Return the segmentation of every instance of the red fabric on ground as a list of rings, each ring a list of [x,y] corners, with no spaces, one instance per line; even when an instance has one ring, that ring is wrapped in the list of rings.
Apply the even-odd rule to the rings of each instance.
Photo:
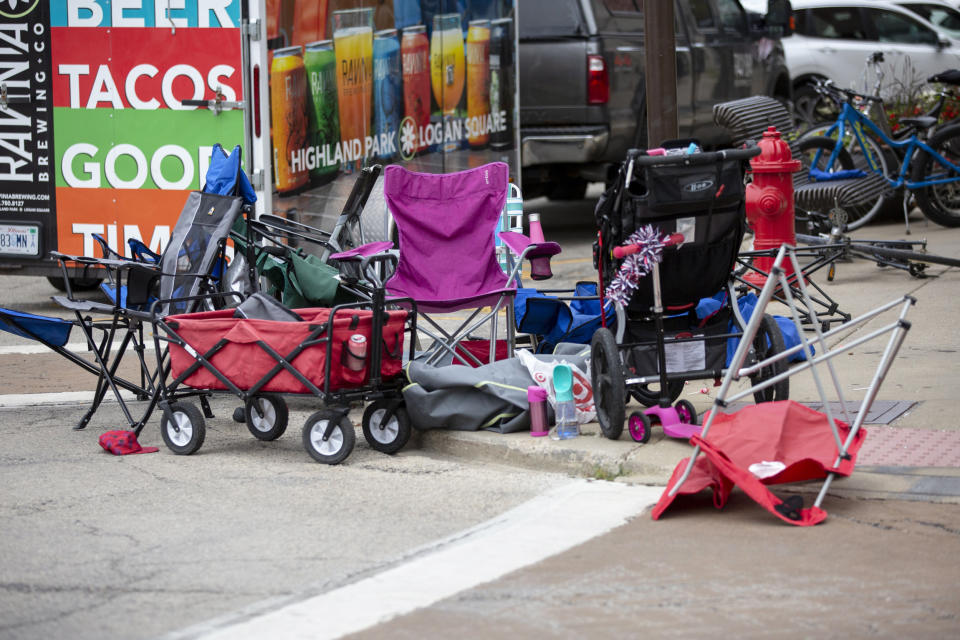
[[[671,489],[679,480],[687,466],[689,458],[682,460],[674,470],[666,489],[652,512],[653,519],[658,519],[678,495],[691,495],[708,488],[714,491],[714,503],[719,508],[725,505],[734,486],[738,486],[766,509],[786,522],[797,525],[812,525],[824,520],[827,512],[817,508],[801,509],[800,520],[791,520],[775,509],[783,501],[768,490],[767,485],[795,482],[824,478],[831,471],[846,477],[854,470],[856,455],[867,434],[862,427],[848,449],[851,458],[834,467],[838,449],[825,415],[792,401],[784,401],[748,406],[732,414],[719,414],[711,426],[706,441],[696,435],[690,442],[702,446],[703,456],[697,458],[690,475],[674,496],[669,495]],[[750,465],[766,461],[782,462],[786,467],[776,475],[761,480],[748,470]],[[841,439],[845,441],[851,427],[838,419],[837,424]]]

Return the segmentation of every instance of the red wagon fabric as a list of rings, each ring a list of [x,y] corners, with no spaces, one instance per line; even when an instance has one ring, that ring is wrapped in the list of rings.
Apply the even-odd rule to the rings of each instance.
[[[165,321],[187,344],[192,353],[175,343],[170,344],[171,374],[177,378],[197,361],[195,353],[204,354],[222,340],[226,343],[208,362],[240,389],[249,389],[261,381],[278,363],[260,344],[266,344],[284,358],[330,319],[331,308],[294,309],[304,322],[233,318],[234,310],[213,311],[169,316]],[[317,387],[323,388],[328,346],[330,353],[330,391],[361,387],[369,381],[373,312],[368,309],[338,309],[333,322],[333,340],[329,343],[327,330],[320,332],[313,343],[289,362],[292,366]],[[381,356],[381,377],[385,382],[401,373],[405,322],[409,313],[405,309],[385,312],[380,340]],[[282,369],[262,387],[262,391],[285,393],[310,393],[309,389],[288,371]],[[196,389],[229,389],[208,368],[201,366],[184,380],[183,384]],[[350,368],[348,347],[351,336],[362,335],[368,348],[366,356],[357,360],[358,366]]]

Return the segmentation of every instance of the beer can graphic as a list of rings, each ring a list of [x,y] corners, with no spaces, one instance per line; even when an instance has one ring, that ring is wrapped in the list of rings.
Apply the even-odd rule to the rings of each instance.
[[[301,47],[297,46],[275,50],[270,72],[271,104],[275,182],[277,190],[282,193],[292,191],[305,185],[310,177],[303,159],[303,151],[307,144],[306,79]]]
[[[514,110],[515,72],[513,21],[511,17],[491,21],[490,52],[490,110],[493,115],[504,114],[504,120],[490,135],[490,147],[497,149],[511,148],[514,144],[514,131],[513,126]],[[500,122],[497,117],[494,122]]]
[[[431,75],[434,96],[443,116],[454,116],[461,101],[465,80],[463,36],[462,35],[460,14],[434,14],[433,28],[430,45]]]
[[[304,64],[306,73],[308,90],[308,144],[311,148],[305,157],[311,180],[324,181],[336,176],[340,160],[334,161],[336,146],[339,142],[340,135],[336,77],[336,65],[332,39],[308,43],[304,49]]]
[[[440,109],[440,115],[443,122],[443,138],[441,148],[444,152],[453,151],[460,148],[463,141],[462,132],[456,125],[456,118],[462,115],[461,105],[465,84],[465,66],[463,34],[461,24],[461,15],[457,13],[435,14],[433,18],[433,28],[430,38],[430,55],[431,81],[434,97]]]
[[[365,152],[365,142],[371,131],[373,87],[373,8],[339,10],[333,12],[333,35],[335,56],[341,144],[347,169],[359,169],[362,165]]]
[[[386,160],[392,157],[397,149],[397,137],[403,106],[403,95],[401,81],[400,45],[396,29],[387,29],[374,33],[373,50],[374,96],[373,131],[377,138],[375,147],[379,149],[376,157],[381,160]]]
[[[429,43],[426,33],[426,26],[421,24],[404,29],[402,35],[401,46],[404,110],[404,119],[414,127],[413,132],[407,131],[408,135],[415,136],[410,148],[403,150],[405,156],[412,156],[413,152],[424,150],[427,146],[422,139],[422,133],[430,124],[431,97],[429,59]]]
[[[466,44],[467,121],[468,141],[471,148],[483,148],[489,142],[489,134],[487,129],[490,112],[490,71],[489,60],[491,28],[489,20],[474,20],[469,23]]]

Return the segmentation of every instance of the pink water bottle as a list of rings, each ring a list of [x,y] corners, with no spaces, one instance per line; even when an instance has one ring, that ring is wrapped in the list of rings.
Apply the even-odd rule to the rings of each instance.
[[[531,436],[538,437],[547,436],[549,432],[549,426],[547,422],[547,413],[546,409],[547,395],[546,390],[538,386],[529,386],[527,392],[531,423]]]
[[[528,215],[529,237],[533,243],[541,243],[545,241],[544,235],[541,227],[540,218],[538,213],[532,213]]]

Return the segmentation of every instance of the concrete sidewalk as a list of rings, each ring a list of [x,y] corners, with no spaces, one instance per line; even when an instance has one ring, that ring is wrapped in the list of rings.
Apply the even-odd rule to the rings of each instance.
[[[904,271],[858,259],[837,263],[835,279],[829,282],[823,269],[811,279],[839,304],[840,309],[855,317],[890,301],[912,296],[918,301],[909,311],[910,330],[887,378],[883,382],[874,406],[894,406],[893,414],[910,407],[887,425],[866,424],[869,434],[853,477],[834,485],[835,491],[868,496],[904,495],[933,500],[955,500],[960,493],[960,421],[956,420],[960,373],[957,359],[960,348],[960,329],[955,321],[960,315],[960,269],[929,264],[922,279],[913,277]],[[442,431],[416,432],[410,446],[426,451],[601,478],[618,478],[641,483],[665,484],[675,465],[690,453],[689,443],[665,437],[659,427],[654,427],[652,439],[647,445],[633,442],[626,430],[617,442],[603,437],[596,422],[584,426],[582,437],[565,441],[529,437],[528,433],[510,434]],[[859,406],[889,340],[889,333],[832,358],[845,400]],[[912,236],[905,236],[903,221],[870,226],[851,234],[855,240],[927,239],[930,254],[960,258],[960,229],[946,229],[928,222],[915,212],[911,221]],[[561,238],[564,250],[554,265],[555,278],[549,286],[561,286],[590,276],[590,239]],[[790,398],[804,403],[820,403],[810,370],[790,376]],[[717,390],[710,381],[689,382],[682,396],[692,402],[701,414],[711,407]],[[831,344],[845,344],[896,320],[900,306],[860,326],[842,332]],[[773,302],[766,311],[775,315],[789,315],[788,307]],[[819,366],[820,377],[832,392],[827,370]],[[627,407],[627,414],[643,407],[632,400]]]

